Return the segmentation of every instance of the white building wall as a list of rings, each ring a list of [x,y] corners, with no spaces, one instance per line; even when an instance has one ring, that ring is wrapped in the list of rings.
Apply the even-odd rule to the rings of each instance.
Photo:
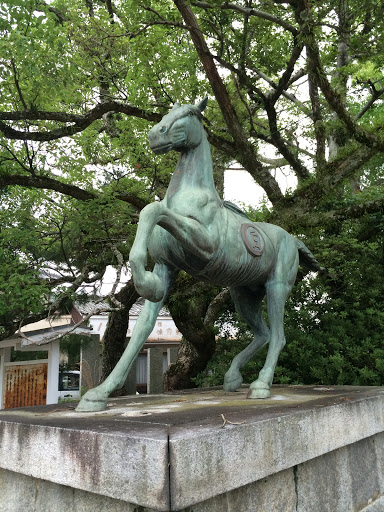
[[[153,341],[157,340],[166,341],[180,341],[182,336],[171,317],[158,317],[155,325],[148,339]],[[90,318],[89,322],[95,334],[99,334],[102,339],[106,328],[108,317],[104,315],[95,315]],[[131,337],[133,329],[138,318],[137,316],[132,316],[131,315],[127,332],[127,337]]]

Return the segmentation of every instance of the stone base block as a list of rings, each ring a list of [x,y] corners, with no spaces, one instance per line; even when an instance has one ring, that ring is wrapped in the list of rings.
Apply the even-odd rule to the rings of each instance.
[[[150,512],[157,511],[208,512],[384,512],[384,393],[382,388],[276,387],[272,399],[265,401],[245,400],[246,390],[233,394],[217,390],[113,399],[107,411],[99,413],[76,413],[69,404],[2,411],[0,417],[0,507],[2,512],[88,511],[97,512]]]

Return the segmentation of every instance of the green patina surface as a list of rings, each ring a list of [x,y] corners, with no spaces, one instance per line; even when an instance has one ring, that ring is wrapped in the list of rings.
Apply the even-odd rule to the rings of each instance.
[[[104,411],[111,392],[123,386],[132,365],[153,328],[158,314],[180,270],[187,272],[199,280],[219,286],[229,287],[236,308],[248,324],[254,335],[252,342],[234,358],[224,378],[224,389],[234,393],[244,382],[240,371],[256,352],[268,343],[268,351],[265,363],[256,380],[249,387],[248,398],[266,399],[270,397],[270,390],[278,357],[285,344],[283,321],[285,302],[295,281],[299,262],[311,270],[320,270],[319,264],[304,244],[279,227],[270,224],[247,222],[243,214],[220,198],[215,187],[210,146],[201,121],[207,98],[197,105],[175,105],[149,133],[149,146],[158,155],[174,150],[181,154],[164,199],[148,205],[141,211],[136,235],[129,259],[136,290],[147,301],[136,324],[129,344],[115,368],[103,383],[85,394],[77,408],[79,412]],[[265,322],[262,312],[262,302],[265,296],[267,300],[269,327]],[[148,251],[156,263],[152,273],[146,269]]]

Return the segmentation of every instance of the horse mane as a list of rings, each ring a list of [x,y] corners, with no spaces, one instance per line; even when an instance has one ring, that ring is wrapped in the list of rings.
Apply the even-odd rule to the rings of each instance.
[[[251,220],[246,213],[235,204],[231,202],[227,201],[223,201],[223,206],[231,211],[244,217],[249,220]]]

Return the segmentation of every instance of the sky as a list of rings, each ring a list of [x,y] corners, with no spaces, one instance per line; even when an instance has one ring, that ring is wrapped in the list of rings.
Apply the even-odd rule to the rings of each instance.
[[[225,172],[224,189],[224,199],[235,203],[241,206],[242,204],[256,206],[262,198],[264,193],[263,189],[256,184],[248,172],[243,170],[228,170]]]
[[[259,186],[255,182],[248,172],[244,170],[237,170],[228,169],[225,174],[224,189],[224,197],[226,200],[234,202],[240,206],[243,204],[257,207],[258,205],[265,195],[264,190]],[[286,175],[280,170],[278,169],[273,173],[280,186],[284,194],[289,187],[296,188],[297,180],[291,175]]]

